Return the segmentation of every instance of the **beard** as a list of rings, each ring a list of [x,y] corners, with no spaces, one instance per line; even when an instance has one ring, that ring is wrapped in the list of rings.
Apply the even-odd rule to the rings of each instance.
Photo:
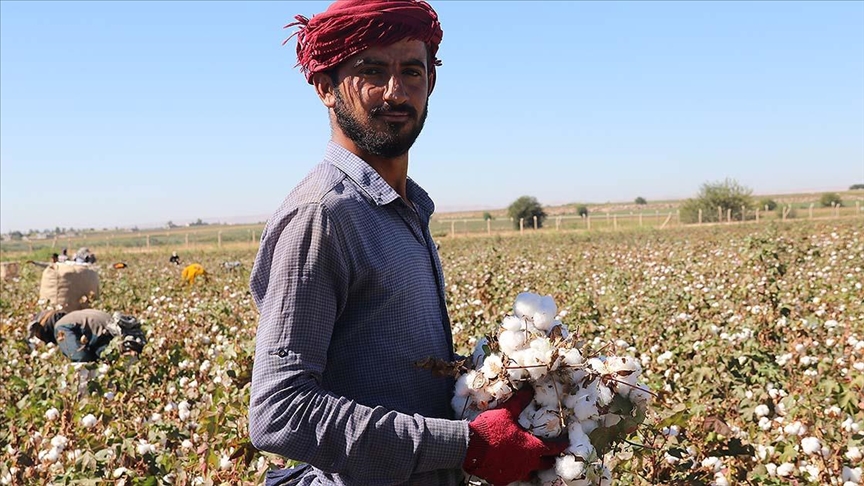
[[[386,158],[394,158],[406,154],[416,140],[423,128],[428,112],[428,97],[422,113],[419,118],[415,109],[408,105],[392,105],[386,102],[382,105],[371,110],[368,115],[357,115],[348,107],[337,86],[335,93],[336,102],[334,109],[337,123],[344,134],[361,150],[371,155]],[[407,113],[414,121],[409,130],[403,132],[403,127],[412,122],[384,122],[385,128],[381,130],[374,127],[375,117],[389,113]]]

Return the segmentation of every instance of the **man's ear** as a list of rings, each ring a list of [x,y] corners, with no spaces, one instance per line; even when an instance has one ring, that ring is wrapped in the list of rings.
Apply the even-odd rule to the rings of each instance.
[[[336,103],[335,91],[336,87],[330,74],[330,73],[319,72],[312,75],[312,84],[323,104],[328,108],[334,108]]]
[[[433,91],[436,83],[437,77],[437,70],[434,70],[430,72],[429,77],[429,83],[427,97],[432,94]]]

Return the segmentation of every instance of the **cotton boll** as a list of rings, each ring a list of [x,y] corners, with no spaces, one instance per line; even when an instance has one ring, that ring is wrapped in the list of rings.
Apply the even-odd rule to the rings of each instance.
[[[547,368],[541,359],[541,355],[534,348],[528,348],[513,353],[510,357],[514,362],[516,367],[521,367],[522,371],[527,374],[530,379],[534,381],[538,380],[546,374]],[[512,380],[512,373],[508,370]]]
[[[612,389],[602,384],[598,385],[598,406],[603,407],[607,406],[611,403],[613,398],[615,394]]]
[[[850,482],[854,484],[860,484],[862,479],[862,467],[852,468],[844,465],[842,472],[842,478],[844,482]]]
[[[562,387],[559,383],[556,385],[551,377],[547,376],[541,380],[534,383],[534,388],[535,392],[534,399],[539,405],[546,407],[557,407],[559,403],[559,394]]]
[[[523,409],[518,418],[519,423],[524,429],[529,430],[532,428],[534,422],[534,418],[537,413],[538,409],[536,402],[532,401]]]
[[[531,418],[531,425],[525,428],[536,436],[548,439],[558,437],[563,432],[561,420],[557,407],[555,408],[539,407]]]
[[[641,363],[634,358],[627,356],[616,356],[607,358],[605,365],[611,373],[617,374],[619,379],[634,375],[640,375],[642,371]]]
[[[481,411],[484,411],[490,408],[493,408],[495,404],[493,395],[485,388],[480,388],[482,389],[472,390],[470,396],[471,400],[471,404]]]
[[[545,296],[540,298],[538,305],[533,316],[533,321],[534,327],[542,331],[548,331],[552,326],[554,319],[557,314],[557,307],[552,296]]]
[[[599,415],[596,404],[597,400],[596,392],[589,388],[579,390],[574,394],[567,395],[564,399],[564,404],[567,408],[572,410],[576,419],[580,422]]]
[[[586,471],[585,462],[576,458],[574,455],[567,454],[556,459],[554,471],[562,480],[569,481],[577,479],[584,479]]]
[[[519,331],[524,331],[527,327],[527,322],[523,319],[519,317],[512,315],[507,315],[502,321],[501,325],[505,330],[514,332]]]
[[[499,402],[504,401],[512,395],[513,391],[509,384],[504,381],[498,380],[487,386],[487,391],[494,397],[495,401]]]
[[[495,378],[503,371],[504,367],[503,361],[499,355],[495,354],[491,354],[491,355],[487,357],[482,366],[481,371],[486,378],[491,380]]]
[[[530,348],[536,352],[539,360],[544,364],[550,365],[552,360],[552,356],[554,353],[554,349],[549,339],[545,337],[540,337],[532,340],[530,343]]]
[[[568,432],[569,446],[566,452],[586,460],[590,459],[594,450],[589,437],[579,422],[571,422],[567,428]]]
[[[579,365],[583,362],[583,358],[580,351],[576,348],[572,348],[567,350],[563,354],[563,359],[565,364],[569,366],[574,366]]]
[[[517,295],[514,305],[514,312],[517,317],[533,319],[534,315],[538,310],[540,308],[541,298],[538,294],[527,292],[522,292]]]
[[[471,389],[468,383],[468,374],[462,374],[456,381],[454,389],[454,395],[462,397],[467,397],[469,394]]]
[[[801,446],[804,453],[809,455],[818,454],[821,450],[821,444],[818,438],[812,436],[801,439]]]
[[[91,428],[95,426],[97,424],[98,420],[93,414],[87,414],[87,415],[81,418],[80,422],[83,427],[87,428]]]
[[[597,373],[602,374],[607,374],[610,372],[607,367],[603,358],[590,358],[587,362],[589,368]]]
[[[508,356],[512,355],[517,351],[524,349],[526,342],[526,333],[523,331],[503,331],[498,335],[498,340],[501,351]]]
[[[630,388],[628,395],[631,402],[635,405],[640,408],[644,408],[649,400],[651,396],[646,385],[639,383],[637,388]]]

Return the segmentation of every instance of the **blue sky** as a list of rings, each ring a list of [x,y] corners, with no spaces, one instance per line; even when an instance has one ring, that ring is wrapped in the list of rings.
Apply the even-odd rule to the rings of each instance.
[[[547,204],[677,198],[693,196],[701,183],[731,177],[761,193],[838,190],[864,181],[864,2],[553,2],[433,1],[445,31],[439,55],[443,62],[425,130],[412,150],[409,174],[429,191],[440,210],[502,208],[523,194]],[[280,46],[289,32],[281,28],[299,13],[309,16],[324,10],[329,2],[5,2],[0,3],[0,230],[64,227],[107,227],[268,215],[321,156],[330,134],[326,112],[295,66],[294,42]]]

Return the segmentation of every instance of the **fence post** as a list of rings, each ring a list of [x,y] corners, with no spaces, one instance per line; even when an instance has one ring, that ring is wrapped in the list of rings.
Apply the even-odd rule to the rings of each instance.
[[[808,211],[809,215],[809,219],[813,219],[813,209],[814,205],[812,202],[809,206]]]
[[[617,230],[618,228],[617,219],[617,215],[613,215],[613,229]]]
[[[722,207],[718,206],[717,208],[718,212],[718,223],[722,223]]]
[[[519,220],[519,224],[520,234],[523,234],[524,232],[524,218],[520,218]]]
[[[702,225],[702,209],[699,209],[698,212],[698,224]]]
[[[534,215],[533,218],[533,224],[534,230],[537,230],[538,228],[538,219],[536,215]]]
[[[786,222],[786,218],[789,211],[790,206],[788,205],[784,207],[782,214],[782,221]]]
[[[727,211],[727,223],[731,223],[731,208],[728,208]]]
[[[589,230],[591,229],[590,218],[590,214],[588,214],[584,217],[586,218],[587,228]]]
[[[218,248],[221,248],[222,246],[222,230],[219,230],[217,234],[218,242]]]
[[[487,219],[486,221],[487,231],[487,235],[491,235],[491,219]]]
[[[185,235],[185,247],[188,248],[189,246],[189,235],[187,232]]]
[[[676,209],[676,222],[679,227],[681,225],[680,210],[681,209]]]
[[[56,247],[58,240],[57,236],[55,236],[53,240],[51,248],[54,249]],[[857,200],[856,203],[857,205]]]
[[[146,236],[145,234],[146,240],[146,248],[150,249],[150,236],[148,233]]]
[[[643,215],[642,211],[640,211],[639,216],[639,226],[642,227],[643,225]]]
[[[860,213],[860,201],[856,201],[856,214],[859,213]]]
[[[455,236],[455,220],[451,220],[451,236]]]
[[[755,209],[755,220],[758,224],[759,220],[759,209],[757,206]]]
[[[745,205],[742,205],[741,210],[742,208],[741,221],[744,222],[746,218],[745,219],[746,213],[746,209]]]
[[[561,216],[557,216],[556,219],[556,231],[560,230],[560,226]]]

